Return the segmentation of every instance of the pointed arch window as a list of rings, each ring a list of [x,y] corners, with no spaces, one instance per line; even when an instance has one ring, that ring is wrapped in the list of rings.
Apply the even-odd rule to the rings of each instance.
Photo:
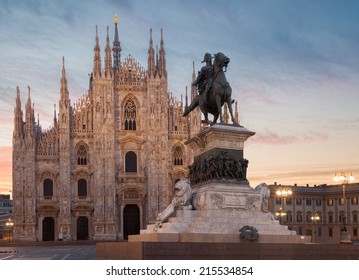
[[[81,197],[87,197],[87,181],[84,179],[79,179],[78,182],[78,196]]]
[[[50,179],[45,179],[43,183],[43,194],[45,198],[50,198],[50,200],[53,196],[53,181]]]
[[[174,156],[173,154],[174,160],[174,165],[183,165],[183,152],[181,148],[177,146],[174,151]]]
[[[86,148],[84,145],[80,145],[78,148],[77,153],[77,164],[80,165],[87,165],[88,161],[88,156]]]
[[[136,130],[136,106],[133,100],[132,99],[128,99],[125,104],[124,109],[124,129],[127,130]]]
[[[131,151],[130,151],[126,153],[125,158],[125,172],[137,172],[137,156],[135,152]]]

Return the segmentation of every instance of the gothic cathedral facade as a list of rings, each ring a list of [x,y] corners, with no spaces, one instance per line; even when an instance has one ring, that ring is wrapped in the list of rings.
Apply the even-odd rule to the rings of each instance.
[[[201,127],[200,112],[198,108],[188,117],[182,118],[184,108],[187,104],[187,92],[185,102],[176,98],[168,89],[165,51],[162,30],[159,48],[154,49],[151,29],[149,42],[147,70],[143,67],[130,55],[121,61],[121,48],[118,33],[117,20],[115,16],[115,31],[113,44],[111,49],[108,28],[106,42],[104,64],[102,68],[101,54],[97,28],[95,41],[93,70],[90,77],[88,93],[71,105],[66,75],[64,58],[60,83],[59,110],[58,115],[55,108],[53,125],[44,131],[36,120],[34,110],[30,95],[30,86],[24,116],[18,87],[14,115],[13,150],[13,201],[14,239],[25,241],[78,240],[125,240],[128,235],[137,233],[149,223],[154,222],[157,216],[171,201],[174,194],[174,184],[178,179],[188,176],[188,167],[193,161],[192,151],[184,145],[185,141],[200,131]],[[192,99],[197,91],[192,86],[191,93]],[[194,67],[191,81],[195,79]]]

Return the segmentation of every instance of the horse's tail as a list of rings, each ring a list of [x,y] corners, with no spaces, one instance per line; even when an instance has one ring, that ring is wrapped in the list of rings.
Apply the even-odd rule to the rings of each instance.
[[[182,116],[184,117],[186,116],[199,105],[200,96],[198,94],[192,101],[190,105],[185,110]]]

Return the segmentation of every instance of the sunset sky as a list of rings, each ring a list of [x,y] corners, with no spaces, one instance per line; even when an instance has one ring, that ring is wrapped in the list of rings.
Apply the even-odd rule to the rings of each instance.
[[[153,29],[154,44],[159,44],[161,27],[163,30],[169,80],[169,90],[179,97],[185,94],[185,87],[190,86],[193,60],[198,71],[205,52],[215,53],[221,51],[231,59],[226,75],[238,104],[240,124],[257,133],[245,145],[245,156],[249,161],[248,178],[252,187],[262,182],[284,184],[332,184],[334,173],[342,171],[359,177],[359,1],[303,0],[201,1],[185,0],[129,0],[81,1],[1,0],[0,9],[0,193],[7,193],[12,186],[11,177],[12,137],[16,87],[20,87],[23,110],[27,99],[27,86],[31,85],[31,98],[43,129],[51,126],[54,105],[59,99],[62,58],[64,55],[70,94],[72,104],[88,91],[88,74],[92,71],[96,24],[98,25],[102,55],[104,59],[106,25],[110,28],[111,42],[114,34],[113,15],[119,15],[119,34],[123,59],[130,54],[147,69],[147,52],[149,41],[149,29]]]

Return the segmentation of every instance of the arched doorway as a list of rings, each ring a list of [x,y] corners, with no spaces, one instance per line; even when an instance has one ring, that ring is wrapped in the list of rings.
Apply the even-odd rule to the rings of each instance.
[[[88,232],[88,218],[84,216],[80,216],[77,220],[77,240],[87,240],[89,239]]]
[[[54,219],[51,217],[45,217],[42,222],[42,233],[43,241],[54,241],[55,239],[55,230],[54,225],[55,227]]]
[[[139,234],[140,232],[140,211],[138,206],[134,204],[127,204],[124,209],[123,216],[123,223],[124,221],[123,227],[123,231],[124,239],[128,239],[128,235]]]

